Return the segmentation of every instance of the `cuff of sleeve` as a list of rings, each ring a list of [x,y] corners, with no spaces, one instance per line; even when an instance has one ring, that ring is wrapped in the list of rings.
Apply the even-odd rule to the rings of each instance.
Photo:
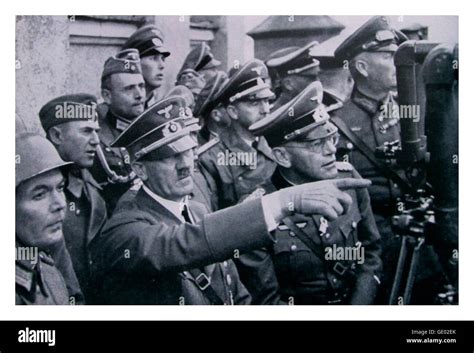
[[[267,231],[270,232],[274,231],[277,228],[278,224],[275,220],[275,218],[273,214],[273,212],[271,212],[272,206],[268,198],[262,197],[261,200],[265,222],[267,226]]]

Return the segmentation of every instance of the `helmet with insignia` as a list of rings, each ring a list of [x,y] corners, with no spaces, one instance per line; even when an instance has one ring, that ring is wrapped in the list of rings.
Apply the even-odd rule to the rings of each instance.
[[[128,49],[132,48],[137,50],[139,52],[139,56],[142,57],[158,54],[162,54],[164,57],[168,57],[170,55],[170,51],[164,46],[164,38],[163,34],[160,29],[153,25],[147,25],[140,28],[131,35],[121,49]]]
[[[197,141],[191,133],[199,130],[198,119],[194,118],[185,98],[175,95],[165,98],[149,108],[138,117],[133,122],[116,140],[112,142],[111,147],[123,147],[127,148],[133,160],[157,160],[166,158],[193,148],[197,146]]]
[[[21,183],[32,178],[56,169],[61,169],[72,164],[72,162],[66,162],[62,160],[53,144],[44,137],[36,133],[26,131],[17,135],[15,139],[16,145],[15,182],[16,187]]]
[[[102,74],[102,80],[107,77],[113,74],[119,73],[142,74],[139,54],[137,49],[126,49],[119,52],[114,56],[108,58],[105,63]]]
[[[363,52],[394,52],[398,49],[398,45],[407,40],[407,37],[401,32],[391,27],[388,18],[384,16],[374,16],[365,23],[351,35],[340,44],[335,51],[335,59],[342,61],[351,59]]]
[[[303,139],[308,132],[316,129],[318,131],[312,139],[322,139],[337,133],[338,128],[329,121],[329,116],[323,103],[323,88],[320,82],[315,81],[306,88],[298,95],[286,104],[277,109],[264,118],[250,126],[249,130],[256,136],[264,136],[271,147],[276,147],[290,141]]]
[[[216,95],[215,100],[225,105],[231,104],[239,100],[253,100],[268,99],[274,97],[274,94],[271,90],[269,85],[266,81],[269,77],[267,68],[261,60],[253,59],[242,66],[232,68],[229,73],[229,79],[223,86]]]
[[[302,47],[289,47],[278,50],[270,55],[265,62],[271,75],[272,80],[273,80],[291,75],[308,75],[317,76],[319,72],[319,62],[312,54],[313,49],[319,45],[318,41],[314,41]]]

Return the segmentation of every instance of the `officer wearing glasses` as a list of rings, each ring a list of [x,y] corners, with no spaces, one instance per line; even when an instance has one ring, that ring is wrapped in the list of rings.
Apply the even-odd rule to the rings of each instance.
[[[247,261],[249,268],[240,269],[241,278],[253,298],[272,298],[279,297],[280,302],[291,304],[317,305],[322,304],[372,304],[377,292],[382,264],[380,256],[380,237],[374,219],[367,190],[355,190],[349,192],[352,199],[352,203],[347,213],[331,221],[318,214],[304,215],[296,213],[284,219],[275,232],[276,242],[264,252],[259,260]],[[277,191],[292,186],[317,181],[350,177],[361,178],[350,163],[336,162],[335,153],[339,137],[338,130],[330,121],[322,102],[323,90],[320,82],[315,82],[288,103],[272,113],[266,118],[252,125],[250,129],[255,135],[264,136],[272,149],[277,168],[272,177],[272,184]],[[266,278],[260,278],[260,284],[254,279],[259,274],[265,274]],[[268,278],[276,278],[276,283],[269,283]],[[252,278],[243,274],[252,274]],[[273,269],[275,275],[270,274]]]

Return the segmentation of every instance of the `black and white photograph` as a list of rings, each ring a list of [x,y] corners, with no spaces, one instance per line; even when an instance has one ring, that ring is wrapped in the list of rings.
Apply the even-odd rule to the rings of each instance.
[[[15,19],[15,305],[399,305],[458,305],[458,66],[458,16],[211,15],[207,16],[123,15],[18,15]]]

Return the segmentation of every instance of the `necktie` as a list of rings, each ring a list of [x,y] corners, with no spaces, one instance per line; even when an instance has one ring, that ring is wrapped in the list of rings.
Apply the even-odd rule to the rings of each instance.
[[[183,204],[183,205],[182,209],[181,214],[184,219],[186,223],[192,223],[192,221],[189,214],[188,208],[186,204]]]
[[[256,150],[258,150],[258,142],[260,141],[256,140],[252,142],[252,147]]]

